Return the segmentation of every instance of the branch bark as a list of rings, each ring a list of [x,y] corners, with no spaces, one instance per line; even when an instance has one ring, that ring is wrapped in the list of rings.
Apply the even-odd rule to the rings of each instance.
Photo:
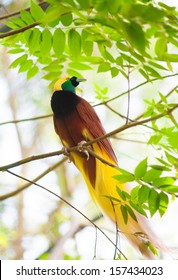
[[[116,134],[132,127],[133,127],[144,124],[148,122],[156,120],[168,115],[178,108],[178,104],[176,104],[176,105],[169,109],[169,110],[152,117],[138,121],[129,122],[126,124],[112,131],[93,140],[87,142],[83,144],[84,149],[88,146],[103,140]],[[66,153],[62,148],[61,150],[39,155],[29,157],[10,164],[8,165],[2,166],[0,167],[0,171],[7,171],[7,170],[20,165],[33,161],[46,158],[49,157],[57,156],[62,154],[66,155]],[[69,153],[76,151],[79,151],[79,147],[77,146],[67,149],[68,154]],[[103,159],[102,159],[98,156],[97,157],[97,158],[107,164],[112,165]],[[88,147],[88,152],[94,155],[94,152],[90,149]],[[95,156],[96,158],[96,153]]]

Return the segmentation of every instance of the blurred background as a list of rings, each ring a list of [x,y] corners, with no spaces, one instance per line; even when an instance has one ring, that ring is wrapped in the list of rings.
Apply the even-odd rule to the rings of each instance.
[[[32,184],[25,190],[17,195],[0,202],[0,259],[113,259],[115,250],[113,244],[94,226],[80,214],[51,193]],[[17,56],[8,53],[8,49],[0,45],[0,166],[5,165],[30,156],[56,151],[62,148],[61,144],[54,131],[50,105],[52,90],[48,82],[41,78],[40,73],[30,80],[26,80],[26,75],[15,69],[9,69],[9,65]],[[50,167],[59,163],[57,167],[37,182],[67,200],[101,228],[111,240],[115,241],[115,228],[107,218],[102,218],[99,210],[92,202],[83,178],[73,164],[67,160],[61,165],[62,155],[28,163],[12,169],[12,171],[30,180],[34,179]],[[148,128],[140,126],[125,131],[118,135],[117,139],[111,138],[118,160],[119,166],[132,172],[137,164],[148,155],[154,161],[155,155],[160,156],[159,150],[151,145],[146,145],[151,133]],[[82,75],[88,80],[80,86],[78,93],[93,105],[100,103],[97,97],[97,88],[108,88],[108,94],[110,98],[128,90],[128,81],[120,76],[112,78],[105,74],[92,71],[83,71]],[[147,84],[132,92],[130,106],[130,118],[133,119],[142,113],[146,107],[144,99],[151,100],[159,100],[159,95],[155,97],[158,91],[166,95],[177,83],[177,78],[173,77],[165,80]],[[174,199],[165,215],[161,218],[156,214],[151,221],[156,232],[165,243],[172,248],[178,248],[177,227],[177,221],[178,201]],[[125,120],[112,112],[104,106],[96,106],[95,108],[104,125],[107,132],[124,124]],[[0,196],[9,193],[28,183],[6,172],[0,172]],[[29,1],[15,0],[0,0],[0,16],[29,7]],[[142,258],[127,242],[123,237],[119,235],[119,248],[130,258]],[[127,96],[123,96],[111,104],[120,114],[127,115]],[[143,79],[133,75],[130,84],[131,88],[141,83]],[[167,4],[177,6],[177,1],[166,0]],[[29,119],[18,123],[12,123],[11,120],[21,120]],[[178,67],[175,65],[174,72],[178,72]],[[30,120],[37,117],[44,117],[34,120]],[[174,95],[171,102],[175,102]]]

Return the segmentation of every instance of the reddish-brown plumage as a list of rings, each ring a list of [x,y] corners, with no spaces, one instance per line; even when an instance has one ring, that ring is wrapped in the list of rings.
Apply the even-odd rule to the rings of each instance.
[[[56,111],[54,108],[54,125],[56,133],[59,135],[62,142],[64,146],[73,147],[78,145],[82,141],[88,141],[100,137],[106,133],[101,123],[101,122],[92,106],[86,101],[82,98],[76,95],[75,93],[63,91],[62,90],[54,93],[52,97],[51,103],[53,108],[57,101],[58,106]],[[96,173],[96,165],[94,157],[90,156],[88,161],[84,161],[84,168],[89,178],[93,187],[95,185]],[[98,143],[102,150],[103,148],[116,164],[117,160],[109,140],[105,139]],[[87,138],[84,134],[84,130],[87,130],[91,135],[91,139]],[[82,158],[86,157],[84,153],[76,152]],[[63,114],[63,112],[66,106],[68,106],[68,112],[66,115],[66,110]],[[67,99],[65,95],[69,95]]]
[[[84,153],[76,151],[78,152],[71,152],[71,157],[75,165],[81,172],[85,180],[92,198],[99,206],[103,213],[105,213],[120,228],[120,230],[137,249],[148,258],[152,258],[152,254],[149,249],[148,243],[152,244],[156,247],[161,247],[159,241],[150,228],[145,217],[144,217],[133,209],[136,218],[135,219],[128,213],[128,219],[127,224],[124,219],[121,206],[130,207],[129,202],[121,197],[118,193],[116,186],[122,191],[128,192],[127,185],[118,182],[113,178],[118,174],[118,170],[104,163],[90,155],[89,160]],[[51,101],[51,106],[54,113],[54,127],[64,146],[69,147],[77,146],[82,141],[86,141],[95,139],[105,134],[105,131],[93,107],[85,100],[75,94],[75,88],[82,79],[65,77],[59,80],[55,85],[55,91],[53,94]],[[109,163],[117,165],[117,160],[109,140],[105,139],[91,145],[93,151]],[[116,204],[114,198],[118,199]]]

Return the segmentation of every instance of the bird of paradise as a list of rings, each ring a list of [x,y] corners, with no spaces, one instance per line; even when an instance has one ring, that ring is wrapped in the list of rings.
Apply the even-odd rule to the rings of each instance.
[[[137,248],[146,258],[151,259],[153,255],[149,248],[148,244],[151,244],[156,247],[160,247],[159,241],[151,229],[146,218],[133,209],[135,215],[135,219],[129,215],[127,223],[125,221],[121,209],[121,205],[127,203],[120,198],[120,203],[113,203],[109,198],[119,197],[116,188],[116,181],[113,177],[118,174],[118,170],[102,162],[94,156],[87,156],[86,153],[78,151],[73,151],[70,156],[73,162],[82,174],[87,185],[91,196],[94,202],[100,207],[101,211],[111,219],[115,223],[116,223],[120,230],[135,248]],[[83,141],[91,141],[101,136],[106,134],[102,124],[98,116],[93,108],[87,101],[76,94],[76,87],[84,80],[76,77],[71,77],[65,76],[57,81],[54,87],[54,92],[51,99],[51,106],[54,114],[53,118],[55,131],[59,136],[64,147],[69,148],[86,143]],[[112,147],[109,139],[106,138],[91,145],[91,149],[100,157],[112,165],[117,166],[117,159]],[[120,184],[117,186],[120,190],[128,192],[128,187],[124,184]]]

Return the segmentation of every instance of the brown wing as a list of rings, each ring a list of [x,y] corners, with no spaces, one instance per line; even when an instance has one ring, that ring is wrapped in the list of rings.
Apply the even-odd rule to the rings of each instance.
[[[80,102],[77,104],[76,108],[79,115],[85,128],[88,130],[93,137],[94,139],[106,134],[106,132],[102,125],[102,124],[98,116],[92,106],[84,99],[80,97]],[[107,138],[98,143],[105,149],[105,150],[108,154],[114,161],[117,165],[117,159],[112,147],[109,139]]]

